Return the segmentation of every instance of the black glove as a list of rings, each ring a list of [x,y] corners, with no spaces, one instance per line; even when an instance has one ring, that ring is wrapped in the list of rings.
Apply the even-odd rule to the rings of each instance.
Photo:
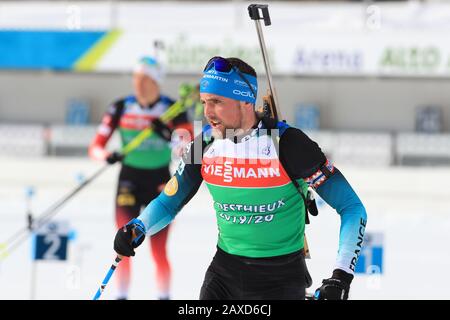
[[[130,256],[134,256],[135,254],[134,248],[136,248],[144,241],[145,237],[145,227],[142,221],[138,219],[133,219],[128,223],[117,231],[114,242],[114,250],[120,255],[129,257]]]
[[[353,275],[339,269],[335,269],[331,278],[323,280],[321,287],[316,290],[314,296],[316,300],[347,300]]]
[[[114,164],[114,163],[122,161],[124,157],[124,155],[118,152],[112,152],[106,159],[107,163],[110,164]]]
[[[155,132],[160,136],[167,141],[171,141],[172,131],[171,129],[158,118],[154,120],[152,120],[152,127],[154,131]]]

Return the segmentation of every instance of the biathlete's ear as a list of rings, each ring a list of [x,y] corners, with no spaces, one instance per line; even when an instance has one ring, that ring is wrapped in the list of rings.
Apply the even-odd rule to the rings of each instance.
[[[249,102],[243,101],[238,101],[240,102],[240,106],[242,107],[251,108],[253,109],[254,108],[254,104],[253,104]]]

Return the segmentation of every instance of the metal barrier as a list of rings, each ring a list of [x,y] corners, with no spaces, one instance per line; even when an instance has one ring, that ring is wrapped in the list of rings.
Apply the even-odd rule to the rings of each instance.
[[[450,134],[396,133],[342,132],[328,131],[304,131],[310,138],[319,144],[322,150],[333,162],[345,165],[368,166],[415,165],[450,165]],[[42,125],[26,125],[0,124],[0,156],[86,156],[89,145],[96,133],[96,125],[81,126],[53,125],[46,127]],[[117,131],[108,143],[108,150],[116,150],[120,148],[120,138]]]
[[[55,156],[63,155],[66,156],[86,156],[87,154],[89,145],[96,133],[97,127],[96,125],[80,126],[52,125],[49,129],[50,133],[49,144],[49,154]],[[113,135],[112,139],[108,144],[108,149],[118,149],[120,145],[120,142],[117,135]]]
[[[47,154],[47,147],[46,137],[48,132],[44,126],[36,125],[26,125],[4,124],[0,124],[0,156],[43,156]]]
[[[319,131],[305,132],[311,139],[318,143],[322,150],[327,156],[331,160],[336,163],[363,166],[388,166],[394,164],[393,140],[393,136],[388,133],[343,132]]]
[[[400,165],[450,165],[450,134],[429,134],[407,133],[398,133],[395,138],[397,163]]]

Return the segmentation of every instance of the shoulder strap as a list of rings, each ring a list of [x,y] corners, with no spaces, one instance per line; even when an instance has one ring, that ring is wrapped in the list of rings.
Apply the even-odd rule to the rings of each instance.
[[[315,216],[318,214],[317,208],[315,206],[315,200],[310,198],[310,191],[307,191],[306,195],[304,194],[302,189],[300,185],[295,178],[293,174],[291,169],[287,163],[283,163],[280,156],[279,158],[280,162],[283,166],[291,181],[295,187],[303,202],[305,210],[305,224],[309,224],[310,222],[308,213],[311,211],[311,214]],[[279,137],[273,137],[271,134],[271,137],[277,148],[279,151],[279,140],[286,131],[290,127],[287,123],[279,121],[281,122],[276,123],[276,126],[271,128],[275,128],[279,130]],[[266,121],[262,120],[265,126],[266,126]],[[270,127],[267,129],[271,129]]]
[[[121,116],[123,115],[124,108],[126,99],[119,99],[115,104],[116,107],[115,110],[114,114],[112,116],[112,123],[115,129],[116,128],[117,128],[119,124]]]

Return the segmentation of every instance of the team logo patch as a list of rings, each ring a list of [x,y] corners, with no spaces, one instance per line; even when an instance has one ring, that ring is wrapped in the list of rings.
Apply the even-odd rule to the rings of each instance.
[[[317,189],[322,183],[326,181],[327,177],[322,170],[323,169],[319,169],[319,170],[309,177],[305,179],[305,181],[308,185],[309,186],[315,189]],[[335,168],[334,167],[332,163],[327,159],[327,160],[325,164],[326,167],[330,173],[334,173]]]
[[[207,88],[209,86],[209,82],[207,80],[203,80],[201,83],[201,87],[203,88]]]
[[[164,193],[168,196],[172,196],[176,194],[178,190],[178,182],[176,176],[173,176],[166,185],[164,189]]]
[[[270,145],[266,147],[262,150],[262,153],[267,156],[270,155],[271,151],[270,149]]]
[[[119,194],[117,197],[117,205],[120,206],[133,206],[136,204],[136,200],[134,196],[132,194],[128,193],[122,193],[124,194]]]
[[[185,161],[184,163],[183,159],[181,159],[177,168],[176,171],[180,176],[183,174],[185,167]]]

